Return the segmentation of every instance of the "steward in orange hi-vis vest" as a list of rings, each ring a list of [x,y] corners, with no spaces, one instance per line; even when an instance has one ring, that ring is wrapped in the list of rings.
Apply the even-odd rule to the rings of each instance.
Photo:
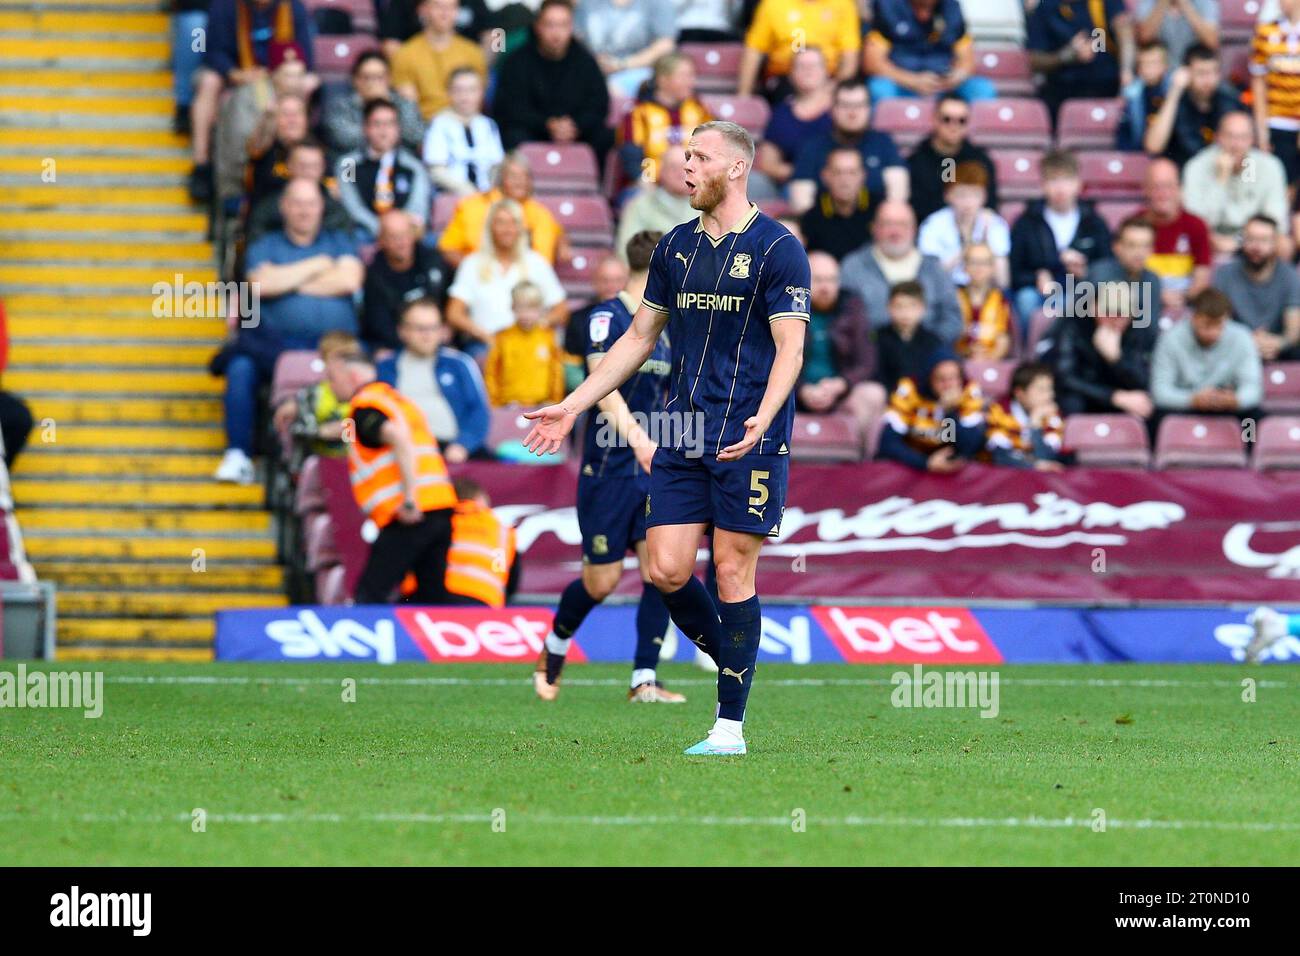
[[[421,512],[455,507],[456,497],[437,443],[419,409],[390,385],[376,381],[362,387],[351,400],[354,421],[359,410],[369,408],[379,411],[389,420],[405,421],[414,446],[415,456],[415,504]],[[371,448],[358,441],[349,443],[349,472],[357,505],[381,529],[389,524],[403,503],[404,495],[396,449],[385,446]]]
[[[388,603],[408,572],[414,572],[417,585],[411,599],[419,603],[442,604],[452,600],[445,588],[448,551],[451,545],[452,514],[457,498],[436,440],[419,408],[387,384],[377,382],[374,363],[360,350],[333,353],[325,364],[328,381],[338,399],[351,404],[353,434],[348,437],[349,472],[355,501],[379,532],[373,540],[367,564],[357,584],[354,599],[358,604]]]
[[[462,500],[456,505],[452,518],[452,543],[448,554],[446,589],[452,594],[471,599],[493,608],[504,607],[507,596],[507,586],[516,555],[515,530],[503,524],[488,507],[475,500]]]

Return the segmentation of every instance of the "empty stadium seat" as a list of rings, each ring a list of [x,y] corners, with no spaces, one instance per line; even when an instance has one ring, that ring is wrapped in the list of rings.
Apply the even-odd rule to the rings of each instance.
[[[985,396],[994,401],[1001,401],[1010,394],[1010,385],[1012,373],[1018,363],[1013,360],[1002,360],[994,361],[969,359],[964,362],[964,367],[967,378],[978,385]]]
[[[1021,49],[1009,48],[982,48],[977,46],[975,53],[975,69],[977,74],[993,81],[1000,96],[1009,97],[1027,97],[1035,95],[1035,86],[1027,52]]]
[[[1023,212],[1027,204],[1025,200],[1013,200],[1011,201],[1004,201],[999,203],[998,211],[1009,225],[1013,225]],[[1001,183],[999,183],[999,191],[1001,188]]]
[[[744,127],[757,139],[761,139],[770,117],[770,108],[766,100],[759,96],[747,96],[715,94],[706,94],[701,96],[701,100],[714,118],[734,122]]]
[[[574,244],[594,246],[613,246],[613,220],[609,205],[605,199],[598,195],[540,194],[536,197],[556,217]]]
[[[1151,158],[1141,153],[1107,151],[1103,152],[1080,153],[1079,158],[1080,175],[1083,183],[1083,194],[1086,199],[1141,199],[1143,180]]]
[[[678,50],[692,59],[696,68],[696,88],[699,93],[726,93],[735,91],[743,49],[743,43],[682,43]]]
[[[1113,234],[1122,222],[1128,218],[1140,212],[1145,206],[1145,202],[1132,200],[1110,200],[1096,203],[1096,210]]]
[[[1261,12],[1262,0],[1220,0],[1220,14],[1219,33],[1222,42],[1239,42],[1249,40],[1254,34],[1255,26]]]
[[[574,248],[570,258],[557,260],[555,267],[556,274],[564,288],[567,295],[578,298],[590,299],[594,292],[593,283],[593,276],[599,264],[610,250],[606,248],[584,248]]]
[[[900,150],[906,152],[917,143],[930,134],[933,127],[933,103],[928,100],[897,98],[873,104],[872,128],[890,134]]]
[[[790,453],[793,460],[830,462],[856,462],[862,460],[862,438],[857,419],[848,413],[813,414],[799,413],[794,416]]]
[[[1056,320],[1055,316],[1049,316],[1044,310],[1038,309],[1030,318],[1027,341],[1025,343],[1025,355],[1029,357],[1036,356],[1039,343],[1052,327]]]
[[[353,63],[357,56],[364,51],[379,49],[379,43],[375,35],[355,34],[347,37],[333,36],[317,36],[314,41],[313,48],[317,73],[325,80],[349,78]]]
[[[763,213],[773,218],[779,218],[786,215],[789,211],[789,205],[784,199],[777,198],[773,199],[759,200],[755,203]]]
[[[1271,416],[1259,420],[1251,464],[1257,470],[1300,469],[1300,416]]]
[[[337,564],[317,574],[315,583],[317,603],[328,606],[338,606],[346,603],[348,596],[345,589],[347,573],[346,566],[342,564]]]
[[[536,190],[540,193],[596,193],[599,187],[599,172],[594,151],[587,143],[552,143],[531,142],[521,144],[519,148],[528,161],[532,171]]]
[[[540,457],[528,452],[523,448],[522,442],[532,428],[532,423],[521,414],[528,409],[516,406],[491,409],[487,444],[489,449],[499,454],[503,452],[502,446],[507,446],[502,457],[534,464],[552,464],[563,462],[570,452],[571,444],[567,441],[556,454]]]
[[[1157,436],[1154,464],[1157,469],[1185,467],[1198,468],[1236,468],[1246,466],[1246,455],[1240,424],[1234,417],[1174,414],[1166,416],[1160,423]]]
[[[291,396],[302,388],[319,382],[324,376],[324,366],[315,350],[290,350],[281,353],[277,360],[273,374],[270,399],[272,407],[283,399]]]
[[[992,149],[990,155],[996,169],[998,199],[1023,201],[1038,198],[1041,194],[1041,176],[1040,169],[1042,153],[1031,149]]]
[[[1051,124],[1046,105],[1040,100],[1028,98],[1008,98],[972,103],[971,139],[985,148],[1000,147],[1016,147],[1046,150],[1051,145]]]
[[[1300,412],[1300,362],[1272,362],[1264,364],[1264,389],[1263,408],[1269,412]]]
[[[294,491],[293,510],[298,517],[304,517],[311,513],[324,510],[327,506],[326,493],[321,474],[321,461],[318,455],[311,455],[304,460]]]
[[[1084,466],[1111,468],[1146,468],[1150,460],[1149,438],[1145,423],[1134,417],[1121,414],[1075,414],[1066,419],[1063,440],[1064,449],[1076,454],[1077,463]]]
[[[1081,99],[1066,100],[1063,104],[1059,113],[1057,140],[1060,148],[1075,150],[1097,149],[1110,150],[1115,146],[1118,127],[1124,111],[1124,101],[1118,98],[1110,99]]]
[[[349,15],[353,34],[364,34],[373,33],[376,28],[375,6],[372,0],[306,0],[305,5],[314,15],[321,11],[335,11],[344,12]]]
[[[340,563],[341,559],[335,545],[333,520],[328,512],[317,512],[306,519],[304,536],[305,556],[305,570],[312,573]]]

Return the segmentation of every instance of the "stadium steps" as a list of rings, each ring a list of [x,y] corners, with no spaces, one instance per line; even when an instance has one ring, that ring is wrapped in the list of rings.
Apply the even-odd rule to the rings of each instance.
[[[284,606],[284,573],[275,556],[274,530],[261,488],[218,484],[210,479],[224,445],[221,383],[206,368],[226,332],[225,318],[159,309],[155,285],[216,280],[205,214],[187,200],[188,141],[170,130],[169,18],[158,0],[0,0],[0,292],[5,302],[11,348],[3,386],[27,399],[37,423],[12,475],[12,490],[28,556],[40,577],[58,583],[58,656],[68,660],[211,660],[215,611],[226,608]]]

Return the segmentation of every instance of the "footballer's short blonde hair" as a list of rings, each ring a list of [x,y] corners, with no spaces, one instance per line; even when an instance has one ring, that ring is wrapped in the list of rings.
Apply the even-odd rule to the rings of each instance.
[[[731,148],[745,159],[747,168],[752,168],[755,155],[755,146],[753,138],[745,128],[734,122],[722,120],[713,120],[695,127],[692,136],[708,131],[717,132]]]

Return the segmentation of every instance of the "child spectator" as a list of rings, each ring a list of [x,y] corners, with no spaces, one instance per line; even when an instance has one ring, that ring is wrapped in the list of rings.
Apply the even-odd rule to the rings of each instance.
[[[938,335],[921,326],[926,307],[924,290],[918,281],[908,281],[897,284],[890,289],[888,304],[889,324],[877,333],[877,359],[876,378],[888,393],[892,393],[903,378],[918,379],[926,358],[945,346]]]
[[[558,402],[564,396],[564,371],[561,351],[556,339],[556,332],[545,320],[544,298],[540,286],[526,280],[514,285],[511,295],[515,324],[496,333],[485,364],[485,378],[489,399],[497,407],[514,403],[537,406]]]
[[[936,256],[958,286],[966,284],[967,276],[963,268],[963,251],[972,243],[982,243],[992,250],[995,257],[995,273],[997,284],[1004,286],[1009,282],[1010,229],[1006,221],[993,209],[988,208],[988,173],[981,163],[967,160],[956,165],[950,182],[945,186],[944,195],[946,205],[926,218],[920,228],[917,245],[921,253]]]
[[[1011,384],[1011,398],[1004,404],[994,403],[989,408],[987,416],[987,448],[994,464],[1043,471],[1059,471],[1063,469],[1062,456],[1063,422],[1055,402],[1053,373],[1049,367],[1041,363],[1027,362],[1018,366],[1013,373]]]
[[[275,431],[281,436],[289,435],[308,440],[311,454],[335,457],[346,455],[346,446],[342,439],[342,429],[350,413],[348,404],[337,400],[327,378],[315,384],[299,390],[296,394],[285,399],[274,409],[273,420]],[[330,331],[321,336],[317,347],[321,362],[328,362],[335,354],[358,351],[360,347],[358,340],[350,334],[342,331]]]
[[[1117,132],[1117,147],[1122,150],[1142,151],[1146,131],[1151,120],[1161,110],[1169,85],[1167,49],[1158,42],[1141,45],[1137,55],[1137,76],[1122,91],[1125,107]]]
[[[915,469],[943,473],[956,472],[984,448],[986,436],[985,402],[975,383],[966,384],[960,360],[950,351],[941,349],[931,355],[918,378],[904,377],[891,396],[879,447],[879,457],[899,462]]]
[[[956,345],[958,354],[964,358],[995,361],[1006,357],[1011,348],[1011,307],[1009,299],[994,280],[995,258],[991,249],[983,243],[975,243],[966,247],[964,261],[967,284],[958,288],[957,293],[963,321],[963,332]]]
[[[492,170],[505,158],[498,127],[493,119],[483,114],[484,96],[484,83],[478,72],[471,67],[461,67],[452,72],[448,81],[449,106],[434,117],[424,138],[423,156],[434,184],[439,190],[465,196],[492,188]]]

